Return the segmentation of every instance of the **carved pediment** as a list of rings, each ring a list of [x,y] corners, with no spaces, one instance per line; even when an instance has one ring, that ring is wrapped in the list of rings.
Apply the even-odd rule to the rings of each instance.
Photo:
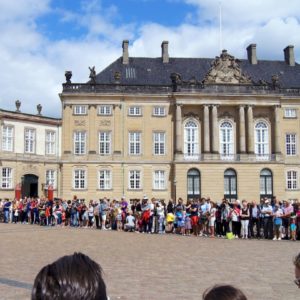
[[[246,75],[242,73],[241,69],[238,63],[239,61],[234,58],[234,57],[227,53],[227,50],[223,50],[221,55],[216,57],[212,64],[211,68],[205,77],[203,81],[206,84],[250,84],[252,83],[251,78]]]
[[[199,120],[199,116],[196,114],[192,112],[187,112],[189,113],[184,114],[184,118],[193,118]]]

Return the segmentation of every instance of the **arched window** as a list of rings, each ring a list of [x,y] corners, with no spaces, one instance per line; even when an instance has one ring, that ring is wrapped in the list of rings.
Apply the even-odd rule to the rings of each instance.
[[[235,170],[231,169],[227,169],[224,173],[224,197],[229,200],[232,201],[237,199],[237,178]]]
[[[260,173],[260,198],[265,198],[265,197],[272,200],[273,194],[273,178],[271,170],[267,169],[263,169]]]
[[[199,170],[195,169],[190,169],[187,174],[187,198],[200,198],[201,193],[200,192],[200,174]]]
[[[184,153],[186,157],[191,158],[197,158],[199,154],[199,130],[198,125],[195,121],[191,120],[190,120],[185,124],[184,129]]]
[[[255,153],[259,158],[264,159],[268,159],[269,155],[269,133],[268,126],[265,122],[261,121],[257,123],[255,127]]]
[[[228,159],[232,159],[234,154],[234,146],[233,131],[233,127],[231,123],[227,121],[225,121],[220,124],[220,152],[221,158]]]

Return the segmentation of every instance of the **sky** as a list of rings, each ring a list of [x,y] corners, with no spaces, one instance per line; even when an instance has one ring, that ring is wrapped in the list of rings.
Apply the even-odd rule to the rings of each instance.
[[[130,42],[129,55],[139,57],[159,57],[161,53],[161,41],[169,40],[169,52],[171,57],[214,57],[220,54],[220,49],[227,49],[229,53],[239,58],[246,58],[246,47],[252,43],[257,43],[257,59],[283,60],[283,49],[288,45],[294,45],[296,61],[300,63],[300,0],[225,0],[88,0],[0,0],[0,64],[1,68],[0,85],[0,109],[15,110],[15,102],[18,98],[22,102],[21,111],[27,113],[36,113],[36,104],[43,104],[43,115],[53,117],[61,117],[61,103],[58,95],[62,90],[62,83],[65,82],[64,72],[71,69],[73,73],[72,82],[88,82],[89,66],[95,66],[98,73],[122,54],[122,41],[127,38]],[[220,1],[222,13],[222,41],[220,47],[219,18]]]

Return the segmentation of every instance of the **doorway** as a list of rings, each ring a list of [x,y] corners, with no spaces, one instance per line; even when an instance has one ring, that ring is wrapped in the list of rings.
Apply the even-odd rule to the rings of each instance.
[[[27,174],[22,177],[22,198],[27,197],[37,197],[38,195],[38,176],[31,174]]]

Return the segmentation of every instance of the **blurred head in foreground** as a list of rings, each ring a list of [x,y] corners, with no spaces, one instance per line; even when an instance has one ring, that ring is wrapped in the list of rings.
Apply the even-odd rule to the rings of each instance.
[[[242,291],[230,285],[216,285],[204,292],[203,296],[203,300],[247,300],[247,298]]]

